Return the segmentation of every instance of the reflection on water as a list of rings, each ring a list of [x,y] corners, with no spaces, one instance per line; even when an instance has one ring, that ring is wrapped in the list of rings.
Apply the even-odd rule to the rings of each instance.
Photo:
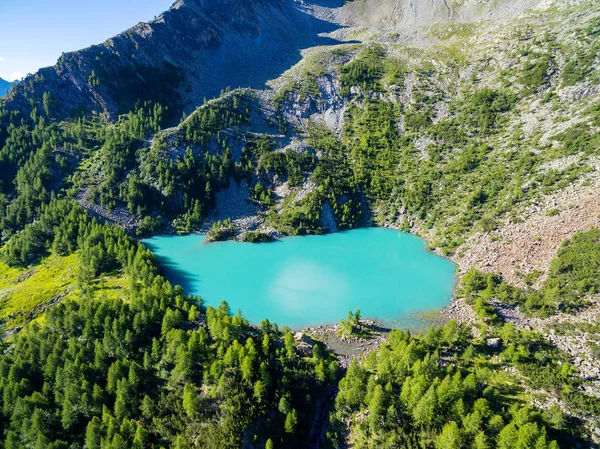
[[[344,304],[344,299],[350,295],[350,285],[346,278],[322,263],[308,260],[290,260],[285,263],[271,281],[271,287],[269,291],[269,301],[272,307],[284,309],[288,315],[302,314],[304,310],[311,309],[333,311],[338,310],[340,306]],[[323,296],[328,300],[322,301]]]

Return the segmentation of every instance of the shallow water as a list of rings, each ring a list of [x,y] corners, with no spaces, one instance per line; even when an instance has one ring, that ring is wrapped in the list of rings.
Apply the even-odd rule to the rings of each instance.
[[[348,311],[360,308],[363,317],[374,319],[387,324],[408,327],[415,314],[441,308],[450,302],[455,283],[455,267],[453,262],[426,251],[425,241],[411,235],[384,228],[366,228],[318,236],[292,237],[269,243],[250,243],[228,242],[206,243],[204,235],[172,236],[154,237],[143,241],[156,255],[167,278],[174,283],[182,285],[187,293],[201,296],[208,305],[216,306],[225,299],[235,313],[239,308],[249,321],[256,324],[265,319],[295,328],[334,323],[347,316]]]

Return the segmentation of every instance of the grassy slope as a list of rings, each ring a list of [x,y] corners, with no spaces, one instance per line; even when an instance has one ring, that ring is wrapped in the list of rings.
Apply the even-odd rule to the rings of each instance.
[[[0,262],[0,295],[1,301],[0,318],[4,320],[7,328],[22,326],[25,322],[38,316],[43,310],[44,306],[57,300],[61,300],[72,295],[76,283],[77,263],[77,255],[73,254],[65,257],[50,257],[44,260],[38,265],[24,269],[12,268]]]
[[[5,328],[9,329],[22,326],[32,320],[43,322],[43,313],[46,308],[56,302],[71,298],[78,296],[77,276],[79,259],[76,253],[68,256],[51,256],[43,260],[38,264],[24,269],[11,267],[0,261],[0,318],[4,323]],[[95,297],[117,298],[121,297],[128,287],[128,280],[117,272],[112,275],[102,277],[92,282],[92,290]]]

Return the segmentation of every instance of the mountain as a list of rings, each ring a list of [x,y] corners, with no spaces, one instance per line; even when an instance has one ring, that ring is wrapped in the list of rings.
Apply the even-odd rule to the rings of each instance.
[[[54,67],[43,69],[29,79],[8,99],[7,106],[13,109],[28,109],[27,95],[41,102],[43,92],[48,92],[55,106],[54,115],[63,118],[82,110],[95,111],[112,118],[131,109],[137,101],[159,101],[175,108],[184,107],[189,112],[202,103],[204,97],[213,97],[227,86],[245,86],[260,87],[268,79],[276,76],[283,70],[299,60],[299,50],[320,41],[318,33],[331,31],[333,27],[304,13],[291,1],[265,0],[254,2],[247,0],[229,0],[225,2],[193,0],[177,1],[171,9],[149,23],[142,23],[100,45],[93,46],[82,51],[64,54]]]
[[[4,79],[0,78],[0,97],[2,97],[10,90],[14,83],[6,81]]]
[[[181,0],[153,22],[138,25],[100,45],[68,54],[15,87],[0,106],[0,319],[6,332],[0,352],[0,446],[8,448],[374,448],[586,448],[600,445],[600,71],[600,4],[595,0],[297,0]],[[447,309],[423,315],[423,331],[390,330],[352,310],[339,324],[295,330],[266,321],[254,326],[224,302],[214,308],[185,292],[193,280],[176,266],[158,258],[138,238],[204,232],[209,240],[264,242],[288,236],[322,234],[367,226],[387,227],[421,236],[428,249],[456,263],[457,286]]]
[[[503,0],[499,9],[494,2],[457,2],[450,8],[445,0],[435,0],[430,4],[408,0],[394,0],[359,2],[344,2],[340,0],[326,0],[313,3],[290,0],[228,0],[224,2],[215,0],[178,0],[170,9],[151,22],[141,23],[101,44],[79,51],[63,54],[55,66],[43,69],[25,80],[7,101],[7,108],[26,112],[30,106],[29,98],[41,104],[44,92],[48,93],[53,116],[61,119],[78,114],[82,111],[94,111],[105,117],[113,118],[132,109],[136,102],[152,101],[171,106],[173,110],[191,112],[206,98],[212,98],[228,87],[264,87],[267,80],[276,78],[300,60],[302,51],[312,47],[353,41],[352,31],[371,28],[394,37],[398,42],[402,42],[407,31],[438,22],[465,21],[506,16],[531,6],[535,1]]]

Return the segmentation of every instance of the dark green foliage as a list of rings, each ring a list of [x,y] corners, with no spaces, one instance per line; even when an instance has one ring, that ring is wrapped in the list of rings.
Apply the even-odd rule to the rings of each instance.
[[[145,207],[150,201],[150,193],[135,178],[135,174],[130,173],[137,166],[136,152],[150,133],[160,131],[166,122],[166,115],[167,110],[159,105],[146,103],[135,111],[123,116],[117,126],[109,129],[101,146],[100,152],[102,163],[102,169],[105,179],[98,191],[98,200],[101,205],[109,209],[115,208],[121,201],[125,201],[133,213],[137,212],[137,206]],[[127,187],[123,186],[123,181],[128,175]]]
[[[399,116],[397,109],[391,104],[378,102],[366,102],[364,109],[356,108],[350,108],[346,116],[346,122],[344,138],[347,143],[348,151],[358,186],[373,200],[387,198],[394,189],[400,161],[399,138],[397,123]]]
[[[241,237],[243,242],[252,243],[261,243],[272,242],[273,238],[268,234],[261,233],[260,231],[248,231],[243,233]]]
[[[432,125],[432,115],[430,110],[426,108],[420,109],[413,108],[407,111],[404,117],[404,122],[406,129],[413,132],[417,132],[422,131],[428,128]]]
[[[363,364],[352,363],[340,384],[329,434],[333,447],[341,447],[347,428],[351,433],[354,448],[404,448],[427,447],[437,448],[486,447],[511,448],[517,447],[558,448],[549,433],[568,438],[560,429],[556,429],[538,412],[520,403],[513,403],[508,386],[488,384],[483,366],[486,355],[481,348],[471,345],[469,331],[455,322],[450,322],[444,328],[432,329],[425,335],[416,337],[399,330],[393,331],[385,346],[371,354]],[[479,362],[473,363],[478,356]]]
[[[510,92],[491,90],[493,89],[485,88],[473,92],[460,110],[459,115],[460,119],[467,125],[473,126],[483,134],[485,134],[497,127],[503,114],[510,111],[516,103],[516,97]]]
[[[361,313],[358,308],[354,313],[351,311],[348,312],[348,316],[346,320],[342,319],[340,322],[340,327],[343,334],[350,337],[358,336],[360,338],[367,338],[371,335],[369,329],[362,324],[361,319]]]
[[[51,181],[52,172],[60,172],[60,168],[57,160],[52,158],[52,153],[46,145],[33,153],[18,171],[14,180],[16,199],[11,204],[6,207],[4,215],[0,222],[3,231],[3,235],[7,237],[18,230],[22,224],[30,222],[43,204],[50,199]]]
[[[141,216],[148,212],[141,208],[148,206],[157,208],[165,215],[171,217],[184,213],[176,223],[178,230],[188,232],[200,226],[204,217],[214,207],[215,193],[228,185],[234,174],[234,166],[231,159],[231,153],[227,146],[226,142],[222,142],[223,150],[220,154],[211,154],[207,151],[202,153],[195,152],[189,147],[185,150],[185,154],[178,157],[170,152],[164,140],[158,138],[150,150],[141,155],[139,172],[130,173],[130,181],[138,184],[140,188],[126,191],[129,209]],[[180,198],[179,202],[173,199]]]
[[[9,236],[23,224],[31,221],[37,212],[41,203],[49,199],[51,176],[52,172],[57,172],[64,169],[62,158],[58,159],[53,156],[51,150],[64,142],[65,138],[60,134],[55,126],[48,125],[44,118],[39,116],[35,108],[28,121],[16,114],[7,114],[0,110],[0,216],[2,220],[1,226],[5,236]],[[8,207],[7,200],[12,197],[18,197],[16,201]]]
[[[499,324],[501,321],[490,302],[495,299],[506,304],[515,305],[522,304],[526,298],[526,294],[519,289],[505,283],[500,276],[490,273],[484,273],[472,268],[463,276],[456,295],[464,296],[468,302],[472,305],[479,318],[491,324]]]
[[[259,182],[257,182],[251,191],[250,196],[253,201],[258,204],[266,208],[267,208],[273,205],[274,201],[272,193],[270,189]]]
[[[319,186],[319,191],[309,199],[319,204],[321,209],[326,200],[331,206],[338,221],[337,226],[342,229],[349,229],[358,226],[362,217],[362,205],[363,199],[360,193],[356,177],[351,167],[348,163],[348,150],[331,132],[321,126],[310,126],[308,140],[311,146],[322,153],[322,155],[311,179]]]
[[[213,224],[211,228],[206,234],[207,240],[210,241],[222,241],[232,239],[235,235],[236,229],[230,219],[227,219],[222,221],[218,221]]]
[[[9,240],[4,253],[4,260],[10,265],[27,265],[47,255],[52,248],[57,254],[68,254],[74,252],[78,246],[79,233],[84,227],[82,223],[86,218],[83,210],[73,203],[64,201],[55,201],[43,206],[41,215],[36,221],[28,226],[22,231]]]
[[[174,220],[173,224],[179,232],[189,232],[200,227],[203,220],[215,204],[215,193],[228,186],[232,177],[239,179],[244,176],[247,168],[233,163],[228,137],[220,133],[226,129],[241,125],[249,119],[249,103],[246,94],[235,93],[209,103],[200,108],[182,124],[176,135],[169,134],[156,137],[150,149],[138,152],[138,157],[127,176],[126,186],[121,182],[119,198],[126,203],[130,211],[142,218],[155,211],[166,217]],[[186,145],[185,149],[175,150],[168,147],[167,139],[175,138]],[[209,151],[207,147],[212,141],[220,151]]]
[[[239,126],[249,121],[250,107],[246,94],[235,93],[213,101],[205,106],[201,107],[188,118],[184,123],[182,128],[183,138],[187,144],[193,144],[204,146],[208,144],[210,138],[215,135],[220,131],[233,126]]]
[[[322,234],[328,231],[320,223],[324,199],[317,193],[312,193],[301,200],[295,203],[293,207],[285,210],[278,214],[271,212],[267,215],[267,222],[289,235],[299,235]]]
[[[9,122],[2,130],[4,141],[0,141],[0,170],[3,174],[0,186],[0,208],[4,240],[32,221],[41,213],[42,206],[50,201],[52,197],[64,187],[73,187],[65,181],[73,172],[83,157],[87,156],[91,150],[98,153],[102,172],[103,182],[91,190],[93,199],[108,208],[114,208],[120,201],[122,197],[127,199],[131,208],[148,203],[148,192],[130,176],[127,190],[121,193],[123,180],[136,165],[135,153],[148,134],[161,129],[165,122],[165,109],[160,106],[145,103],[134,112],[123,116],[115,126],[108,126],[104,123],[81,119],[75,122],[49,125],[34,109],[28,121],[14,114],[1,116]]]
[[[182,126],[177,135],[156,135],[150,148],[144,148],[144,141],[150,133],[160,131],[165,123],[165,113],[162,107],[146,105],[136,113],[124,116],[116,126],[109,129],[101,149],[103,183],[95,189],[91,199],[109,210],[123,204],[133,215],[137,215],[146,229],[157,229],[162,218],[175,219],[173,223],[178,232],[189,232],[200,227],[204,218],[214,206],[215,193],[229,185],[230,179],[238,174],[233,162],[227,138],[220,135],[220,131],[230,126],[241,124],[248,112],[241,104],[245,97],[238,93],[210,103],[191,116]],[[189,144],[177,150],[170,149],[166,140],[173,137]],[[206,146],[213,138],[220,150],[216,153],[209,151]]]
[[[578,409],[583,413],[596,417],[600,411],[600,402],[598,398],[586,396],[581,390],[581,379],[574,375],[576,369],[572,366],[568,355],[558,350],[534,332],[519,332],[510,324],[506,324],[498,330],[498,334],[503,340],[505,349],[500,353],[501,360],[505,363],[511,364],[526,376],[528,385],[533,389],[549,391],[570,407]],[[569,429],[561,415],[552,417],[552,413],[547,413],[545,417],[551,425],[558,425],[555,429],[561,431],[571,431],[572,434],[577,435],[576,427]],[[573,443],[561,443],[561,447],[571,447]],[[572,426],[576,423],[571,420]]]
[[[552,56],[548,54],[531,54],[524,63],[522,74],[518,82],[523,85],[526,93],[531,93],[547,83],[551,75],[552,65],[554,62]]]
[[[351,228],[362,222],[366,202],[393,211],[402,208],[412,217],[434,221],[449,211],[439,201],[457,194],[456,201],[463,201],[464,207],[457,206],[460,216],[446,232],[454,234],[466,233],[474,224],[479,214],[499,197],[504,186],[506,165],[496,168],[497,160],[486,160],[492,148],[467,137],[468,133],[486,136],[496,132],[505,122],[504,118],[516,102],[516,97],[510,92],[482,89],[476,91],[465,101],[455,103],[453,115],[433,125],[431,120],[432,108],[418,104],[404,113],[405,136],[401,136],[398,123],[403,114],[402,107],[379,101],[367,100],[361,105],[350,104],[346,112],[344,129],[341,141],[325,128],[311,124],[308,129],[308,143],[321,154],[311,179],[319,186],[319,191],[301,204],[284,211],[286,225],[280,229],[294,233],[304,232],[295,228],[303,225],[314,226],[314,221],[298,219],[312,210],[317,214],[327,200],[333,209],[338,227]],[[412,141],[425,131],[440,142],[425,149],[428,157],[424,157],[413,148]],[[279,175],[285,175],[283,156],[268,152],[264,163]],[[493,213],[480,226],[488,231],[493,229]],[[443,242],[451,250],[457,241]],[[281,224],[283,220],[279,218],[274,224]],[[469,191],[460,194],[461,189]]]
[[[597,294],[600,287],[600,229],[592,229],[592,230],[575,234],[573,238],[563,243],[551,265],[548,277],[540,293],[543,302],[549,305],[560,303],[567,307],[575,307],[582,304],[586,296]]]
[[[381,89],[380,81],[384,73],[384,64],[385,50],[380,46],[374,45],[363,49],[357,57],[351,62],[340,68],[340,73],[341,95],[345,96],[349,95],[351,87],[357,86],[366,91],[371,90],[377,91]]]
[[[316,159],[314,155],[306,152],[296,152],[289,149],[284,152],[286,153],[267,151],[269,152],[262,151],[257,154],[258,160],[257,171],[263,169],[267,171],[272,171],[281,179],[287,179],[289,187],[299,187],[303,185],[309,173],[313,171],[316,165]]]

